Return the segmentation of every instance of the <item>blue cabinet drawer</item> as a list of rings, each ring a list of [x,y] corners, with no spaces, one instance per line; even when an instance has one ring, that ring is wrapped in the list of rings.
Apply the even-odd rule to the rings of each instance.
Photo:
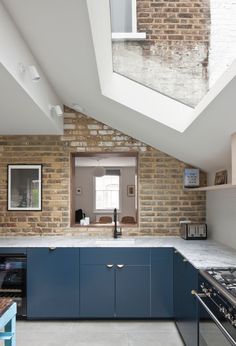
[[[81,248],[80,253],[80,263],[84,265],[87,264],[119,264],[140,265],[150,265],[150,249],[146,248]]]
[[[151,251],[151,263],[154,264],[159,264],[161,260],[168,260],[172,255],[173,257],[173,248],[152,248]]]
[[[19,247],[1,247],[0,250],[0,254],[26,254],[26,248],[22,247],[23,248]]]

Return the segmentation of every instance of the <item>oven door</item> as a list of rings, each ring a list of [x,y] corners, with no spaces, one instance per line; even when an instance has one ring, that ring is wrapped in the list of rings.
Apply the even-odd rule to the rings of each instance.
[[[203,294],[192,291],[199,303],[199,346],[236,346],[236,328],[231,325],[230,321],[225,318],[223,314],[219,310],[218,306],[218,302],[214,302],[209,298]]]

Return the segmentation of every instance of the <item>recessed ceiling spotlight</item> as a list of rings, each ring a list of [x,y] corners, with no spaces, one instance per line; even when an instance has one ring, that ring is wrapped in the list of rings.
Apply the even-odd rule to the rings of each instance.
[[[49,105],[49,110],[51,111],[55,111],[58,116],[62,116],[64,113],[60,105]]]
[[[33,65],[26,66],[21,63],[19,63],[18,68],[18,69],[20,73],[25,73],[27,69],[31,78],[32,80],[32,81],[36,82],[40,80],[40,75],[36,67]]]

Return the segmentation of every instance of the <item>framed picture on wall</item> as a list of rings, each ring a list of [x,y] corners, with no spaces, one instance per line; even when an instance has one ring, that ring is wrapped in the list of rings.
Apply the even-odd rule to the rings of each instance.
[[[38,164],[34,165],[19,164],[15,165],[8,165],[8,211],[42,211],[42,165]]]
[[[223,171],[216,172],[215,176],[215,180],[214,184],[216,185],[227,184],[227,170],[221,170]]]
[[[185,168],[184,171],[184,187],[190,188],[199,187],[200,183],[200,170],[195,168]]]
[[[127,185],[127,196],[130,197],[134,197],[135,195],[135,185]]]

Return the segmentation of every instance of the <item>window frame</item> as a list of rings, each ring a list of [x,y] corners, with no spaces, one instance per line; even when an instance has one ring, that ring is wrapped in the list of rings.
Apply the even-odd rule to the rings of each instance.
[[[139,226],[139,177],[138,179],[139,171],[139,152],[135,151],[111,152],[112,151],[96,152],[89,151],[87,152],[70,152],[70,178],[69,176],[70,183],[70,199],[69,204],[70,202],[69,217],[69,224],[71,228],[83,227],[90,228],[94,228],[105,227],[95,223],[84,226],[79,224],[75,222],[75,191],[76,187],[75,180],[75,161],[77,157],[95,157],[97,158],[109,155],[113,157],[131,157],[135,158],[136,162],[135,173],[135,188],[136,186],[135,206],[136,222],[135,224],[131,224],[127,226],[122,226],[124,227],[135,228]],[[113,225],[107,224],[106,227],[113,227]],[[121,203],[119,207],[121,208]],[[120,211],[117,212],[120,214]],[[103,214],[102,212],[99,214]],[[122,198],[121,202],[122,204]],[[120,182],[121,184],[121,179]]]
[[[117,41],[122,40],[120,41],[129,40],[135,40],[133,41],[141,40],[145,40],[146,38],[146,33],[144,32],[137,32],[137,0],[132,0],[132,19],[131,17],[132,23],[132,32],[113,32],[111,33],[112,39],[112,41]],[[110,12],[110,21],[111,19],[111,10]]]
[[[113,213],[114,209],[113,208],[109,209],[96,209],[96,177],[94,177],[93,180],[93,213],[97,214],[101,214],[106,213],[106,214]],[[117,210],[118,213],[121,213],[122,211],[122,171],[121,173],[122,168],[113,167],[111,168],[105,168],[108,169],[115,169],[120,170],[119,181],[119,207]]]

